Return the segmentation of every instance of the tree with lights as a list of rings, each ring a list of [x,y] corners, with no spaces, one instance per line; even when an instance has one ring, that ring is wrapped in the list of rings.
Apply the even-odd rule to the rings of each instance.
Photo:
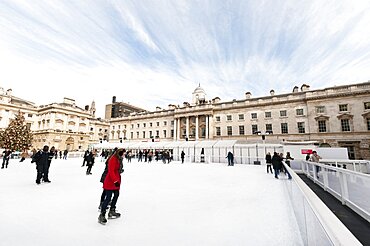
[[[30,147],[32,142],[33,136],[30,129],[26,126],[25,119],[23,115],[24,114],[19,111],[16,115],[14,121],[13,119],[5,130],[0,131],[0,147],[14,151],[21,151],[26,150]]]

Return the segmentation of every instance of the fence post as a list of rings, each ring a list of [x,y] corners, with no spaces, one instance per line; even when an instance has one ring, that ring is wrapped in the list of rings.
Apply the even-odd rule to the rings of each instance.
[[[355,162],[351,162],[353,163],[353,171],[356,171],[356,163]]]
[[[323,176],[324,190],[327,191],[328,183],[328,169],[324,168],[322,169],[323,171]]]
[[[344,206],[346,204],[346,200],[348,200],[348,190],[347,179],[345,174],[341,172],[339,172],[339,176],[341,191],[341,201]]]
[[[312,164],[313,170],[313,175],[314,183],[317,183],[317,175],[318,177],[317,167],[315,163],[313,166]]]

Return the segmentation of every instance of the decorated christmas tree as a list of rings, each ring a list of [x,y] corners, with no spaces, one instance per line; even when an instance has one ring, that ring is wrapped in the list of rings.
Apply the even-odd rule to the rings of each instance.
[[[24,114],[19,111],[16,115],[14,121],[13,119],[5,130],[0,131],[0,146],[1,148],[10,149],[13,151],[22,151],[29,148],[31,145],[33,136],[32,135],[31,131],[27,126],[25,122],[25,119],[23,115]]]

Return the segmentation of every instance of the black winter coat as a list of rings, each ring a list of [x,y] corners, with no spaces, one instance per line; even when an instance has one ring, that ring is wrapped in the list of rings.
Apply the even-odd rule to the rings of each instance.
[[[50,153],[48,152],[38,151],[32,159],[31,163],[37,162],[36,163],[36,168],[38,171],[42,171],[47,169],[49,166],[49,159]]]
[[[274,169],[280,169],[282,164],[282,158],[278,155],[274,155],[272,158],[272,164]]]
[[[93,153],[90,153],[89,156],[88,154],[86,158],[87,166],[91,166],[91,168],[94,164],[94,160],[95,160]]]

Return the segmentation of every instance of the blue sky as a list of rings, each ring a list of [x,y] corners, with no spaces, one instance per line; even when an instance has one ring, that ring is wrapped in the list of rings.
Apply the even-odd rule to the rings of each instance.
[[[191,94],[199,82],[206,92],[209,100],[217,96],[225,101],[244,98],[244,93],[250,91],[253,96],[265,96],[273,88],[277,94],[291,92],[293,87],[305,83],[316,89],[337,85],[370,81],[370,1],[322,0],[301,1],[283,0],[258,1],[254,0],[183,0],[164,0],[78,1],[0,0],[0,86],[5,89],[12,88],[14,95],[41,104],[61,102],[64,96],[74,98],[79,106],[96,101],[99,116],[103,116],[104,105],[109,103],[114,95],[119,100],[152,110],[157,106],[166,108],[168,104],[181,104],[185,101],[191,101]]]

